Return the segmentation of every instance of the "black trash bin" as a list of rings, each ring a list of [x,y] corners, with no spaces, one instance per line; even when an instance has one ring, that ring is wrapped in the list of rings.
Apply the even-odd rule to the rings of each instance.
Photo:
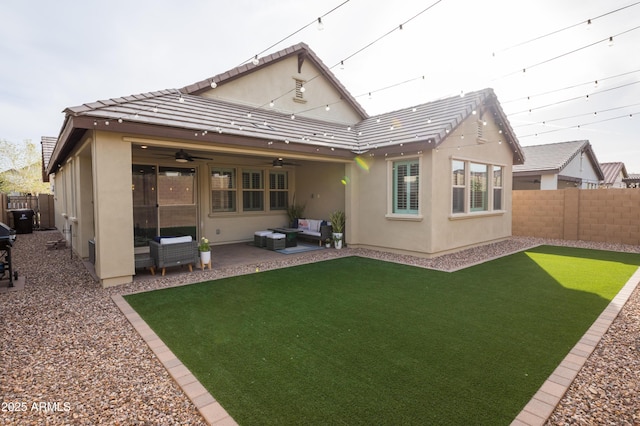
[[[21,209],[19,210],[13,210],[14,228],[17,234],[28,234],[33,232],[33,225],[34,211],[30,209]]]

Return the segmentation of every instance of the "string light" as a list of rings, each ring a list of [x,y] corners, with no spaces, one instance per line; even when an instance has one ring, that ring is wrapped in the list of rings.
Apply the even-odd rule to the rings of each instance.
[[[317,29],[320,31],[324,30],[324,25],[321,17],[318,17],[317,20]]]
[[[598,87],[600,82],[621,77],[640,72],[640,68],[635,70],[595,80],[595,82],[591,80],[586,82],[568,86],[556,89],[527,96],[526,98],[519,98],[507,100],[501,102],[503,105],[514,102],[525,100],[529,101],[533,98],[556,93],[559,92],[576,88],[587,85],[591,85],[593,84],[596,89]]]
[[[520,114],[525,113],[530,113],[534,110],[538,110],[550,107],[555,106],[568,102],[574,101],[579,99],[583,99],[583,96],[574,97],[562,100],[541,106],[521,111],[510,113],[511,116]],[[614,87],[590,93],[593,95],[599,94],[626,87],[640,83],[640,81],[633,82]]]
[[[637,113],[632,113],[627,116],[627,115],[613,117],[605,119],[599,120],[568,127],[559,128],[533,134],[523,135],[518,138],[524,138],[533,136],[537,136],[541,134],[551,133],[566,130],[573,128],[580,129],[584,126],[587,126],[615,120],[628,117],[631,118],[633,117],[633,114],[639,114]]]
[[[308,27],[318,21],[315,19],[310,22],[287,36],[274,43],[257,54],[256,56],[261,55],[276,46],[287,40]],[[333,8],[320,17],[325,17],[343,6],[351,0],[347,0]],[[247,60],[237,66],[240,66],[247,62]],[[252,60],[251,57],[249,60]],[[258,64],[253,64],[256,65]]]
[[[570,119],[588,116],[596,116],[600,114],[633,107],[640,106],[640,102],[638,103],[630,104],[618,107],[611,108],[598,111],[573,115],[561,117],[553,119],[546,120],[541,122],[521,124],[519,125],[514,125],[514,127],[519,128],[523,128],[540,124],[544,126],[548,123]]]
[[[510,46],[499,51],[500,52],[504,52],[508,50],[528,44],[559,33],[581,25],[587,24],[588,30],[591,26],[592,21],[623,10],[640,4],[640,2],[635,2],[635,3],[613,10],[600,15],[594,18],[587,19],[586,21],[582,21],[568,26],[533,38]],[[493,52],[492,56],[496,56],[495,52]]]
[[[606,41],[608,41],[611,46],[613,42],[613,37],[617,37],[638,29],[640,29],[640,25],[635,27],[630,29],[622,32],[610,37],[596,41],[592,43],[561,54],[529,66],[523,69],[523,71],[539,66],[570,55],[578,52]],[[497,79],[505,78],[513,75],[520,72],[519,71],[515,71],[504,75]]]

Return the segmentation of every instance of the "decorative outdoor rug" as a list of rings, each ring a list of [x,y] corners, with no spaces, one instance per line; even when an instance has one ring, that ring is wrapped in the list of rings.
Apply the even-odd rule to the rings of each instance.
[[[313,245],[309,244],[302,244],[298,243],[298,245],[294,247],[289,247],[284,249],[276,250],[275,251],[282,254],[296,254],[310,251],[321,250],[325,248],[324,246]]]

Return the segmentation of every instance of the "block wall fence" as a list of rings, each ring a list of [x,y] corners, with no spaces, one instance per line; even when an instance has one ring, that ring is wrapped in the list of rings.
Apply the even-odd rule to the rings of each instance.
[[[636,245],[640,245],[640,192],[637,188],[627,189],[608,189],[586,190],[571,188],[560,190],[527,190],[513,191],[513,210],[512,235],[557,239],[590,241]]]

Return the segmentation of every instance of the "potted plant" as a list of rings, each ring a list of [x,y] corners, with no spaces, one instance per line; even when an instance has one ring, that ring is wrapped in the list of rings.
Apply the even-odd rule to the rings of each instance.
[[[208,238],[202,237],[198,246],[200,257],[201,267],[204,271],[204,265],[208,265],[209,269],[211,269],[211,251],[210,244]]]
[[[288,206],[287,211],[289,221],[289,225],[292,229],[297,227],[297,219],[303,218],[304,212],[306,205],[296,204],[295,199],[295,194],[294,196],[292,204]]]
[[[337,250],[342,248],[343,235],[345,224],[345,212],[338,210],[331,213],[329,217],[331,224],[332,228],[334,245]]]
[[[332,242],[331,238],[326,238],[325,241],[325,246],[326,248],[330,248],[331,246],[331,242]]]

